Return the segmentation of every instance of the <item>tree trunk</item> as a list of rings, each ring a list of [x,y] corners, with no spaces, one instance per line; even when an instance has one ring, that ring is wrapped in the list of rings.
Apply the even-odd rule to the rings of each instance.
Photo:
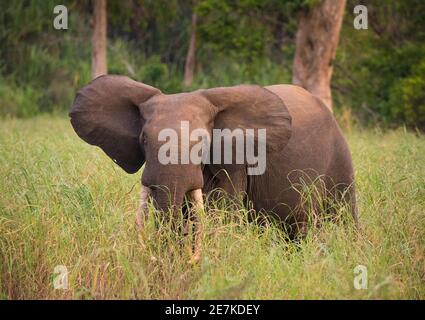
[[[323,100],[326,105],[332,110],[331,80],[333,67],[332,66],[334,60],[339,39],[340,31],[342,23],[346,0],[324,0],[319,3],[307,11],[302,13],[300,19],[296,39],[296,49],[293,67],[293,83],[303,87]]]
[[[92,49],[92,77],[93,79],[99,76],[107,73],[107,15],[106,0],[93,0],[94,7],[93,10],[93,26]]]
[[[187,87],[191,86],[193,79],[196,60],[195,56],[196,54],[196,35],[197,19],[197,15],[194,11],[192,14],[191,33],[190,41],[187,53],[185,64],[185,68],[183,86]]]

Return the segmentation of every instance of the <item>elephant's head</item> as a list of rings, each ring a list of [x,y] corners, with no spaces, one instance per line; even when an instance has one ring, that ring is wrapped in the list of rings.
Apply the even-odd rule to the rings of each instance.
[[[132,80],[123,76],[106,75],[97,78],[79,91],[74,102],[70,115],[72,125],[79,136],[88,143],[98,146],[122,168],[129,173],[135,173],[146,163],[141,181],[146,195],[151,195],[158,208],[164,209],[172,205],[181,206],[185,195],[190,192],[199,198],[194,201],[200,201],[199,196],[204,185],[203,165],[199,163],[186,162],[179,156],[178,163],[163,164],[159,159],[160,149],[168,140],[161,136],[162,129],[170,129],[177,133],[178,140],[169,152],[177,151],[185,142],[182,136],[182,123],[188,124],[189,135],[197,129],[202,129],[210,134],[213,129],[266,129],[267,151],[277,150],[284,147],[290,136],[290,125],[291,119],[287,110],[280,98],[266,89],[259,86],[246,85],[209,89],[177,94],[164,94],[158,89]],[[189,141],[189,150],[197,142]]]

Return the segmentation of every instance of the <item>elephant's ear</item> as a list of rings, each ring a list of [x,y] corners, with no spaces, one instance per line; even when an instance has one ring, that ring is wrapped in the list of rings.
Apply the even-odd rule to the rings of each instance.
[[[214,127],[223,129],[227,128],[233,130],[237,128],[245,129],[255,129],[255,137],[257,137],[258,129],[266,129],[267,151],[274,151],[282,149],[287,143],[291,135],[291,117],[288,110],[282,100],[277,95],[262,87],[254,85],[238,85],[240,86],[216,88],[202,90],[202,94],[216,107],[218,112],[214,121]]]
[[[154,95],[161,93],[158,89],[135,81],[127,77],[111,75],[105,75],[96,78],[78,92],[69,115],[71,119],[71,123],[78,136],[88,143],[99,147],[121,167],[128,173],[134,173],[138,171],[145,161],[142,149],[139,142],[139,138],[144,121],[140,114],[138,106]]]

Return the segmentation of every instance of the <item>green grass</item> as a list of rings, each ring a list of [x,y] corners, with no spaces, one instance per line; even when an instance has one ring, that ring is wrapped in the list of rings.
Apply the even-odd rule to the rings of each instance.
[[[144,239],[134,228],[134,213],[137,209],[140,174],[127,175],[99,150],[81,141],[72,130],[67,119],[44,116],[26,120],[2,120],[0,127],[0,266],[0,299],[32,299],[100,299],[117,298],[134,299],[192,298],[325,299],[368,299],[425,299],[425,138],[401,130],[385,132],[355,129],[347,135],[352,151],[356,168],[360,216],[362,230],[358,234],[344,226],[326,223],[322,229],[312,231],[300,244],[287,242],[276,226],[262,227],[245,222],[243,209],[239,212],[216,210],[205,217],[205,235],[202,261],[197,265],[190,265],[187,240],[173,234],[165,227],[155,232],[151,220]],[[69,290],[58,290],[53,288],[54,268],[58,265],[65,265],[69,272]],[[368,271],[368,290],[356,290],[353,285],[354,269],[358,265],[365,265]]]

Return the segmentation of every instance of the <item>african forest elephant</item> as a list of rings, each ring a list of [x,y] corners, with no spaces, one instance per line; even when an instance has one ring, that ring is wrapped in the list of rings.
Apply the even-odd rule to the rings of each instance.
[[[223,189],[230,197],[243,195],[244,201],[252,206],[255,212],[267,212],[277,216],[284,224],[297,226],[295,233],[299,234],[308,219],[300,190],[293,186],[300,181],[314,181],[320,177],[328,193],[345,200],[350,206],[355,221],[357,219],[353,179],[353,168],[350,152],[340,129],[332,114],[320,100],[302,88],[291,85],[275,85],[264,87],[253,85],[244,85],[206,89],[176,94],[164,94],[158,89],[123,76],[105,75],[95,79],[78,92],[70,114],[72,125],[79,136],[88,143],[98,146],[122,168],[129,173],[135,173],[146,163],[142,176],[142,208],[150,196],[160,212],[172,212],[164,209],[181,207],[187,194],[193,202],[202,206],[202,194],[210,194],[213,189]],[[219,153],[214,161],[195,162],[179,153],[185,143],[189,151],[202,141],[213,141],[215,132],[223,133],[218,139],[225,140],[230,134],[230,156],[236,157],[236,136],[231,136],[236,131],[247,140],[242,140],[248,152],[248,141],[253,142],[257,161],[257,171],[251,169],[256,166],[246,158],[226,160],[225,143],[218,147],[208,144],[199,153],[206,152],[211,157]],[[209,136],[202,140],[202,133],[197,139],[186,141],[197,130]],[[177,139],[171,143],[172,134],[163,129],[174,131]],[[168,153],[160,149],[168,144]],[[260,169],[260,155],[263,162]]]

